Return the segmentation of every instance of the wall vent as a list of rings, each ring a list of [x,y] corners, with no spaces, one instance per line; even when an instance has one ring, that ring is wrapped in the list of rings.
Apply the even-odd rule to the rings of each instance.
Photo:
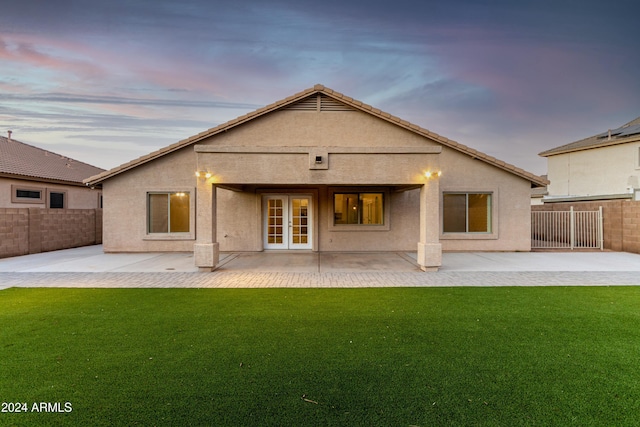
[[[297,111],[314,111],[318,112],[339,111],[355,111],[355,109],[343,103],[323,94],[314,94],[285,108],[288,110]]]

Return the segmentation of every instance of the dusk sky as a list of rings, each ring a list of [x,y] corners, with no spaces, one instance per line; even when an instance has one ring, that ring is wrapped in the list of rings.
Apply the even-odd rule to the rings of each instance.
[[[103,168],[111,168],[308,88],[318,83],[536,174],[546,174],[546,160],[538,156],[539,152],[620,126],[640,116],[640,6],[636,0],[475,1],[471,0],[426,1],[186,0],[177,1],[159,0],[3,0],[0,16],[0,134],[12,129],[14,138]]]

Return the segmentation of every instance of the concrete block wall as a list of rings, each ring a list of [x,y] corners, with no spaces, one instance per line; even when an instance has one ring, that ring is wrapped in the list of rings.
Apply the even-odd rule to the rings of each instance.
[[[29,213],[27,208],[0,208],[0,258],[5,257],[24,255],[29,253]]]
[[[575,211],[598,210],[601,205],[603,209],[603,223],[604,245],[605,249],[636,253],[640,253],[640,201],[622,200],[610,200],[608,201],[603,201],[548,203],[531,207],[532,211],[564,211],[568,210],[573,206]]]
[[[622,226],[624,231],[623,250],[627,252],[640,253],[640,201],[635,202],[630,202],[623,204],[623,222]]]
[[[102,243],[102,209],[53,209],[31,208],[1,208],[0,213],[0,258],[58,250]]]

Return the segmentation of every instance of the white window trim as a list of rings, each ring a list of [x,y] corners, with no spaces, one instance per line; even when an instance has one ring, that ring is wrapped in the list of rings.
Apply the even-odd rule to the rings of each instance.
[[[145,214],[145,219],[144,223],[145,231],[143,240],[150,241],[165,241],[188,240],[195,240],[196,236],[196,218],[195,214],[196,206],[196,189],[193,187],[164,187],[160,188],[147,189],[144,194]],[[189,232],[169,233],[149,233],[149,194],[165,194],[180,192],[189,193],[190,198],[189,205]]]

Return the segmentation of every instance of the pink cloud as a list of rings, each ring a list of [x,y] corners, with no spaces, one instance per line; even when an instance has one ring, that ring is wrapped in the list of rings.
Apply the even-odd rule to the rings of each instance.
[[[69,73],[86,78],[97,79],[105,76],[105,71],[102,67],[98,66],[84,53],[86,49],[78,49],[79,45],[69,43],[59,39],[35,39],[22,36],[16,39],[0,41],[0,59],[22,65],[28,73],[30,67],[42,68],[63,74]],[[74,59],[81,56],[87,59]],[[56,54],[49,52],[58,52]]]

